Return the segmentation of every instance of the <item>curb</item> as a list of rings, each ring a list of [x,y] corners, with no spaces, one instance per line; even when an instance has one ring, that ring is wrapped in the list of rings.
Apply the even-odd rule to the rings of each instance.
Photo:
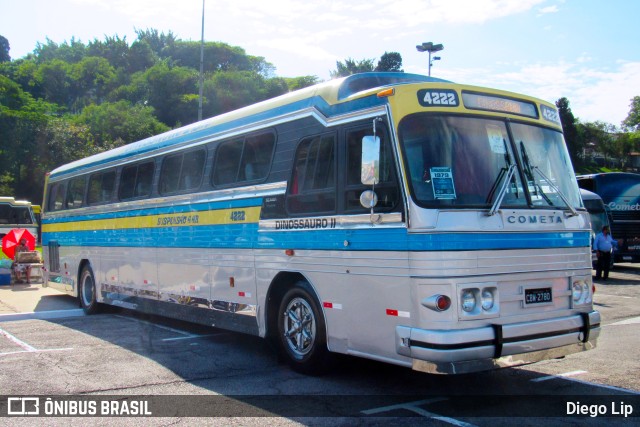
[[[59,310],[36,312],[10,313],[4,314],[0,314],[0,322],[35,319],[42,320],[61,319],[59,318],[76,317],[85,316],[83,309],[69,309],[67,310]]]

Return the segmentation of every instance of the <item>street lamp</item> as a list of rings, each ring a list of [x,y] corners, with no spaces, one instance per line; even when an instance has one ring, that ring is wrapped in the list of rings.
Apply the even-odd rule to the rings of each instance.
[[[434,45],[433,42],[425,42],[420,45],[417,45],[416,48],[419,52],[429,52],[428,71],[428,75],[431,76],[431,68],[433,64],[433,61],[442,59],[439,57],[434,57],[432,61],[431,54],[443,50],[444,46],[442,44],[438,44]]]

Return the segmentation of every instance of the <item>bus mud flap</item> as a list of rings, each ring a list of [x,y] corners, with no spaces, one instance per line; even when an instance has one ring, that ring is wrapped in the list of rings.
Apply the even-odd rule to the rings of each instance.
[[[493,324],[492,327],[494,331],[495,339],[495,347],[494,358],[498,359],[502,356],[503,344],[503,334],[502,325],[497,325]]]

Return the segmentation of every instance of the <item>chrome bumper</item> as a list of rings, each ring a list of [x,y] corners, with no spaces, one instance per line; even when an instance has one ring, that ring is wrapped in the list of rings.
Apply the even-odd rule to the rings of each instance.
[[[413,369],[424,372],[454,374],[465,373],[521,365],[560,357],[595,348],[600,331],[600,314],[596,311],[570,316],[523,323],[503,325],[493,325],[481,328],[452,330],[427,330],[401,326],[396,327],[396,349],[398,353],[413,359]]]

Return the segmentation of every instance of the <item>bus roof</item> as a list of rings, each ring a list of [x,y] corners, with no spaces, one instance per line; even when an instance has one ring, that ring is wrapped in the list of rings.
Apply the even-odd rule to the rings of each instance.
[[[452,83],[445,80],[416,74],[392,72],[362,73],[308,87],[176,129],[135,142],[58,167],[50,173],[49,179],[54,181],[84,170],[101,167],[107,167],[110,163],[125,159],[135,160],[149,153],[169,147],[178,147],[210,140],[214,137],[223,135],[238,128],[257,124],[302,111],[311,114],[318,112],[328,118],[358,110],[385,105],[387,99],[371,96],[384,87],[417,83]]]
[[[17,200],[16,201],[14,197],[10,197],[2,196],[4,197],[0,197],[0,203],[7,203],[18,206],[31,206],[31,202],[23,200]]]

